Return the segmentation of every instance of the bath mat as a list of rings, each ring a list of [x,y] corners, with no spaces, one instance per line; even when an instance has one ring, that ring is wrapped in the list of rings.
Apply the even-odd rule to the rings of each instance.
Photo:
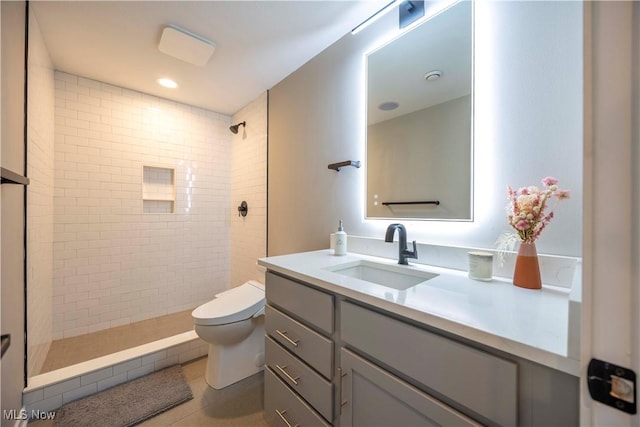
[[[92,427],[101,426],[118,427],[133,426],[193,398],[192,392],[184,377],[182,369],[178,364],[103,391],[93,395],[63,405],[57,412],[54,421],[54,426],[61,427],[79,427],[83,426]]]

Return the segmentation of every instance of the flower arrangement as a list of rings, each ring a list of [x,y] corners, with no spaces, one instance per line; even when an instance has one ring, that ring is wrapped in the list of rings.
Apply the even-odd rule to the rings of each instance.
[[[542,180],[544,188],[540,189],[535,186],[524,187],[514,190],[508,185],[507,190],[509,201],[507,208],[507,216],[509,223],[515,230],[517,235],[523,243],[533,243],[540,235],[547,225],[554,218],[554,212],[549,210],[548,202],[555,197],[556,202],[570,197],[570,190],[562,190],[558,188],[558,180],[552,177],[547,177]]]

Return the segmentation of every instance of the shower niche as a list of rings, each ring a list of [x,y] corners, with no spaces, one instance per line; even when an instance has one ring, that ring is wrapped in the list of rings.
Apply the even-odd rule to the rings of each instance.
[[[143,166],[143,189],[142,193],[143,207],[144,214],[163,213],[175,213],[175,170],[171,168],[152,166]]]

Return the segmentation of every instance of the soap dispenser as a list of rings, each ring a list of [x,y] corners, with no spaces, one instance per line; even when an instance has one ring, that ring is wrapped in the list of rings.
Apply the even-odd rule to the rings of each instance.
[[[335,234],[335,242],[334,255],[341,256],[346,255],[347,249],[347,235],[343,228],[342,220],[340,220],[338,230]]]

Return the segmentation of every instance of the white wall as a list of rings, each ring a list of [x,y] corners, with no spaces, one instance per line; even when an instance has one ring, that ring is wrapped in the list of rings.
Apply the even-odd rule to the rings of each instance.
[[[27,276],[28,289],[27,296],[27,367],[29,375],[38,374],[44,362],[52,340],[52,315],[53,250],[54,178],[54,114],[55,96],[54,73],[52,64],[34,14],[29,13],[28,101],[28,175],[31,183],[27,188],[28,195]]]
[[[230,163],[230,118],[224,115],[56,71],[55,182],[53,331],[54,339],[86,333],[195,307],[229,286]],[[174,168],[176,179],[176,205],[174,214],[143,214],[142,179],[144,165]]]
[[[582,4],[578,2],[476,2],[475,21],[474,222],[404,221],[410,239],[425,243],[494,248],[499,235],[509,230],[505,217],[506,186],[536,185],[547,175],[557,176],[562,187],[572,190],[572,198],[556,208],[556,217],[538,241],[538,252],[574,256],[581,254],[582,200]],[[278,84],[270,91],[269,190],[269,256],[328,247],[328,234],[335,230],[338,220],[342,219],[349,234],[382,238],[389,221],[364,221],[363,202],[364,177],[362,169],[346,168],[337,173],[327,169],[327,164],[345,160],[364,160],[363,54],[388,38],[395,23],[391,14],[359,34],[347,35]]]
[[[267,166],[267,117],[268,95],[266,92],[234,114],[232,120],[233,125],[246,120],[246,127],[240,127],[238,134],[231,134],[231,191],[232,195],[231,206],[231,254],[231,287],[240,285],[248,280],[257,280],[264,284],[264,274],[256,269],[256,259],[266,256],[266,224],[267,202],[266,192]],[[244,217],[238,215],[237,208],[243,200],[248,203],[248,214]]]

